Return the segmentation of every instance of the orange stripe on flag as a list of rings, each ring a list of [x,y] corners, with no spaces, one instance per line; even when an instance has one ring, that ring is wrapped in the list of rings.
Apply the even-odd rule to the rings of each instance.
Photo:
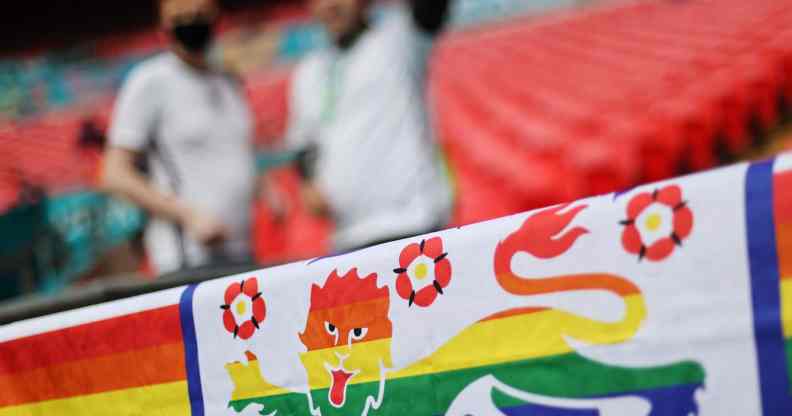
[[[532,313],[541,312],[549,309],[550,308],[536,307],[524,307],[520,308],[515,308],[496,313],[485,318],[480,321],[481,322],[505,318]]]
[[[166,344],[181,343],[182,339],[178,305],[165,307],[90,323],[18,339],[0,344],[0,375],[46,367],[74,361],[89,359]]]
[[[183,344],[176,343],[120,353],[86,360],[75,361],[13,374],[0,377],[0,407],[58,399],[185,380],[186,376]]]
[[[779,268],[781,279],[792,279],[792,223],[788,223],[784,224],[778,224],[776,227],[776,237]]]
[[[561,277],[554,277],[539,279],[528,279],[513,275],[509,272],[498,275],[499,283],[510,293],[522,295],[530,295],[561,292],[587,290],[605,290],[613,292],[623,297],[641,294],[640,288],[628,280],[619,276],[599,273],[570,275]]]
[[[315,350],[334,347],[340,345],[346,345],[355,328],[367,328],[367,332],[363,341],[370,341],[391,338],[392,328],[387,314],[389,303],[388,297],[376,299],[344,305],[309,311],[308,320],[305,331],[299,337],[309,350]],[[329,334],[325,327],[325,323],[336,326],[337,336]]]
[[[779,261],[779,268],[781,279],[792,279],[792,171],[774,174],[774,215],[776,227],[776,236],[777,250]]]

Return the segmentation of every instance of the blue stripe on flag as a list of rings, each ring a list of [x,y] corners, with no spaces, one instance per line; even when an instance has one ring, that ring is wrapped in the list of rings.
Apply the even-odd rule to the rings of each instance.
[[[183,337],[185,356],[185,366],[187,374],[188,388],[188,392],[193,416],[204,416],[204,407],[199,365],[198,364],[198,348],[197,344],[193,310],[193,297],[195,289],[198,285],[189,285],[182,294],[179,306],[181,327]]]
[[[753,319],[762,401],[763,414],[767,416],[780,415],[792,415],[792,399],[787,371],[785,349],[782,327],[780,295],[780,279],[776,246],[773,198],[773,159],[753,164],[749,167],[746,178],[746,219],[749,261],[752,284]]]

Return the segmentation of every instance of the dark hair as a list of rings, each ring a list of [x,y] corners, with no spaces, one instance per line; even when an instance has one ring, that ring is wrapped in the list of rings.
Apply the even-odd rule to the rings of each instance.
[[[88,118],[81,122],[78,140],[79,146],[85,148],[94,148],[103,149],[106,142],[106,135],[98,125],[95,120]]]

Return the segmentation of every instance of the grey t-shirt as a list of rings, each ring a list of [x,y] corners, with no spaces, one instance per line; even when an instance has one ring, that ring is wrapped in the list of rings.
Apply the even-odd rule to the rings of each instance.
[[[164,53],[148,60],[133,70],[124,85],[116,104],[109,136],[111,145],[144,153],[147,159],[153,184],[162,192],[174,194],[187,203],[220,219],[231,231],[231,238],[221,246],[210,249],[196,242],[176,225],[156,218],[151,221],[146,231],[145,241],[149,255],[158,272],[163,273],[184,267],[204,265],[213,258],[240,259],[250,254],[251,215],[250,211],[255,184],[255,168],[252,141],[252,119],[242,87],[233,79],[221,73],[195,70],[171,53]]]
[[[427,61],[432,39],[417,28],[404,8],[397,9],[377,22],[347,52],[331,48],[311,54],[297,68],[291,89],[289,125],[287,135],[287,146],[298,148],[313,143],[319,148],[315,177],[337,220],[336,249],[345,249],[392,237],[425,231],[448,219],[451,206],[451,191],[440,162],[430,123],[425,94]]]

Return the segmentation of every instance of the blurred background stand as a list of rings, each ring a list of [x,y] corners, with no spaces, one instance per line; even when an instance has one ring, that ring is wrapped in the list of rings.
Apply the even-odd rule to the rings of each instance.
[[[792,0],[587,1],[573,0],[456,0],[452,26],[433,51],[427,90],[432,102],[431,116],[458,195],[452,225],[462,225],[597,194],[616,191],[737,160],[764,157],[792,147],[792,25]],[[90,0],[75,6],[74,2],[37,0],[17,4],[21,7],[0,17],[0,300],[25,296],[2,305],[3,322],[76,307],[233,273],[236,269],[203,270],[159,277],[148,266],[140,242],[146,216],[125,202],[109,198],[96,189],[103,144],[117,89],[132,67],[162,50],[162,40],[157,31],[155,2]],[[299,198],[299,181],[291,163],[294,155],[278,152],[289,115],[289,90],[294,64],[305,54],[327,44],[321,28],[310,19],[304,2],[284,0],[223,0],[229,16],[221,25],[218,49],[225,62],[242,73],[255,117],[259,171],[266,174],[284,200],[285,213],[275,212],[262,201],[255,201],[253,235],[255,259],[259,264],[277,264],[326,254],[333,224],[310,215]],[[389,13],[392,0],[377,3],[377,13]]]

